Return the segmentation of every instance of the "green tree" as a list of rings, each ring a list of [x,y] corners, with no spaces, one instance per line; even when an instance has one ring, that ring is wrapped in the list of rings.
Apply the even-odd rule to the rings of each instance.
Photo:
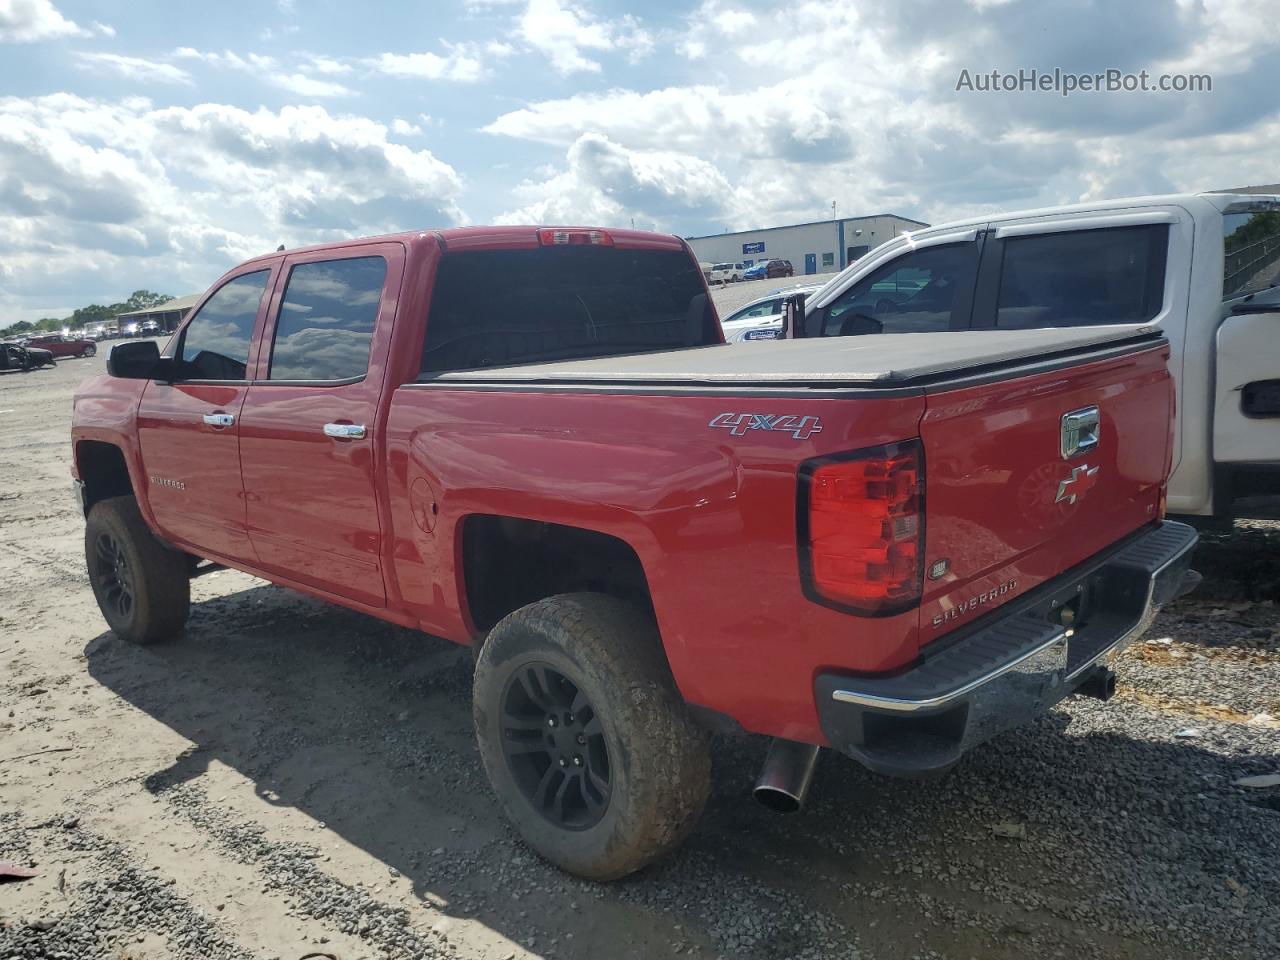
[[[122,312],[137,310],[158,306],[172,299],[170,295],[157,293],[144,289],[133,291],[124,306],[126,310]]]
[[[76,309],[64,323],[73,328],[79,328],[91,323],[102,322],[114,318],[119,311],[116,305],[106,306],[98,304],[93,304]]]

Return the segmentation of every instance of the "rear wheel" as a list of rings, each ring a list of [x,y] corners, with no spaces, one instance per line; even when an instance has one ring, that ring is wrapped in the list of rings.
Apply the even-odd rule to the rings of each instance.
[[[521,608],[500,622],[488,636],[477,662],[474,687],[474,712],[478,742],[488,776],[508,816],[529,845],[547,859],[573,874],[592,880],[610,880],[630,874],[677,847],[698,820],[710,789],[710,763],[705,737],[693,723],[671,677],[654,627],[639,610],[611,597],[587,593],[556,596]]]
[[[127,496],[103,500],[93,506],[87,519],[85,537],[86,559],[90,581],[99,606],[110,628],[122,638],[140,644],[148,644],[171,638],[182,630],[189,612],[190,588],[185,555],[162,545],[152,534],[140,514],[135,499]]]

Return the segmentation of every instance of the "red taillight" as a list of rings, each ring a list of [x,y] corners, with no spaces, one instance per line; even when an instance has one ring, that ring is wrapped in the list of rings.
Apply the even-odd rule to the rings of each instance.
[[[888,615],[908,609],[919,603],[922,585],[923,507],[923,463],[920,441],[913,440],[804,463],[800,471],[799,526],[802,575],[806,593],[818,602],[866,615]]]
[[[538,230],[539,243],[543,246],[580,245],[613,246],[614,242],[612,237],[607,231],[595,229],[569,228],[544,228]]]

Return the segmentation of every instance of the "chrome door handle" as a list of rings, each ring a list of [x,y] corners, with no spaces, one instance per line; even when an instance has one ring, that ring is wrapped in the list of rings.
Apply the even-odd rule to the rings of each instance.
[[[208,425],[218,427],[229,427],[235,424],[235,416],[230,414],[221,413],[203,415],[203,422]]]
[[[363,439],[367,433],[364,425],[356,424],[326,423],[323,428],[323,432],[327,437],[346,439]]]

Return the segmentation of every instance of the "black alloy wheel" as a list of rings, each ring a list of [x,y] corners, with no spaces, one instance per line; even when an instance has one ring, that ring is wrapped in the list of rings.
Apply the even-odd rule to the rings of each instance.
[[[568,830],[586,830],[598,823],[608,810],[611,796],[610,760],[602,723],[589,699],[569,678],[545,662],[535,661],[522,665],[508,680],[501,702],[502,747],[509,773],[524,797],[539,814],[554,825]]]
[[[133,576],[124,550],[114,536],[104,531],[99,534],[96,540],[91,574],[105,602],[110,605],[120,617],[126,619],[131,616],[135,603]]]

